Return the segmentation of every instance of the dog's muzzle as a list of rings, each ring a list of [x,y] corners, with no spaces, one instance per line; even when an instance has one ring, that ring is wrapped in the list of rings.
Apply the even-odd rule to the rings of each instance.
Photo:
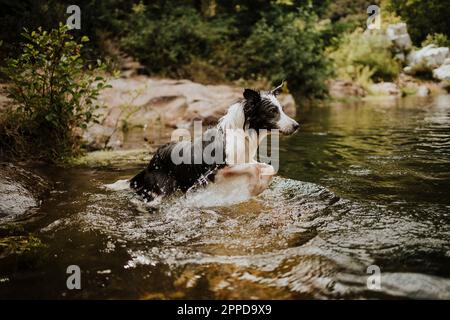
[[[291,124],[286,128],[280,128],[280,132],[284,135],[291,135],[293,134],[299,129],[300,125],[299,123],[293,120],[293,123]]]

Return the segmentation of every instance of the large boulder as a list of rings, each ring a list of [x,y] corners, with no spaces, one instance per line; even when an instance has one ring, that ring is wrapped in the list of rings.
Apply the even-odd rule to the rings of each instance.
[[[388,37],[392,42],[397,51],[409,51],[412,47],[412,42],[410,37],[407,31],[407,27],[406,23],[396,23],[398,24],[389,25],[386,30],[386,34]]]
[[[187,128],[191,126],[194,120],[201,120],[206,126],[216,123],[220,117],[226,113],[228,107],[234,102],[242,98],[242,88],[225,85],[204,85],[187,80],[155,79],[142,76],[127,78],[120,78],[109,81],[112,88],[104,90],[99,98],[100,103],[107,107],[99,110],[100,124],[91,125],[84,133],[83,137],[89,149],[96,150],[105,148],[118,149],[125,147],[123,141],[129,137],[128,132],[133,131],[133,139],[139,139],[143,141],[147,136],[151,128]],[[294,116],[296,111],[294,99],[291,95],[283,94],[278,98],[284,107],[287,114]]]
[[[450,80],[450,65],[442,65],[442,66],[433,70],[433,77],[437,79],[442,81],[446,80]]]
[[[445,47],[437,47],[433,44],[431,44],[417,51],[414,51],[409,54],[407,58],[408,66],[404,68],[405,73],[410,74],[415,74],[419,72],[431,72],[442,65],[449,55],[449,48]]]
[[[42,199],[50,189],[50,183],[43,177],[27,169],[16,166],[9,163],[0,163],[0,223],[9,220],[19,217],[31,209],[39,206]]]
[[[433,76],[434,78],[442,81],[446,81],[450,80],[450,58],[446,58],[443,64],[439,67],[433,70]]]

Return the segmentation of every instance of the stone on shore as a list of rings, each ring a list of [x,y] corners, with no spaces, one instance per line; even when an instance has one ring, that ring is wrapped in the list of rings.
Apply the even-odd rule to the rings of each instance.
[[[386,34],[388,37],[393,43],[393,44],[398,51],[407,51],[411,49],[412,47],[412,42],[410,37],[407,31],[407,27],[406,23],[396,23],[398,24],[393,24],[388,26],[386,30]]]
[[[442,81],[446,81],[450,80],[450,64],[445,64],[441,66],[440,67],[433,70],[433,76],[434,78]]]
[[[433,44],[431,44],[417,51],[414,51],[409,54],[407,58],[408,65],[404,69],[405,73],[413,75],[419,72],[431,72],[435,69],[440,67],[446,60],[449,54],[449,48],[445,47],[437,47]]]
[[[395,83],[391,82],[382,82],[380,83],[376,83],[372,85],[371,84],[370,90],[373,94],[378,95],[400,96],[401,92],[399,88]]]

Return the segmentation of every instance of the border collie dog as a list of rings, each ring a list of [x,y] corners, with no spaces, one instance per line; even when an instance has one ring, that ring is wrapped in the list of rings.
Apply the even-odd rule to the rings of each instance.
[[[160,147],[155,154],[146,168],[130,180],[130,185],[146,202],[151,201],[159,196],[169,195],[178,190],[185,192],[201,186],[226,182],[234,177],[247,177],[250,194],[257,195],[267,188],[275,171],[271,165],[255,161],[258,145],[267,134],[267,132],[274,129],[286,135],[292,134],[299,128],[299,124],[284,113],[281,105],[276,97],[281,90],[283,84],[270,91],[257,91],[245,88],[242,100],[230,106],[226,115],[222,117],[216,127],[208,129],[203,135],[213,137],[210,142],[203,139],[192,142],[188,141],[171,142]],[[212,150],[210,160],[203,157],[208,148]],[[179,161],[180,157],[186,161]]]

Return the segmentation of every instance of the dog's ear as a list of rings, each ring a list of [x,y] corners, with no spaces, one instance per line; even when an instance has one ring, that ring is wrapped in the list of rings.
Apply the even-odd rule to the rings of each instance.
[[[271,89],[271,93],[275,96],[276,96],[283,91],[282,90],[282,89],[284,85],[284,81],[282,81],[282,83],[278,86],[272,90]]]
[[[245,89],[243,95],[246,100],[254,102],[259,102],[261,98],[260,93],[254,90],[250,89],[246,88],[248,89]]]

